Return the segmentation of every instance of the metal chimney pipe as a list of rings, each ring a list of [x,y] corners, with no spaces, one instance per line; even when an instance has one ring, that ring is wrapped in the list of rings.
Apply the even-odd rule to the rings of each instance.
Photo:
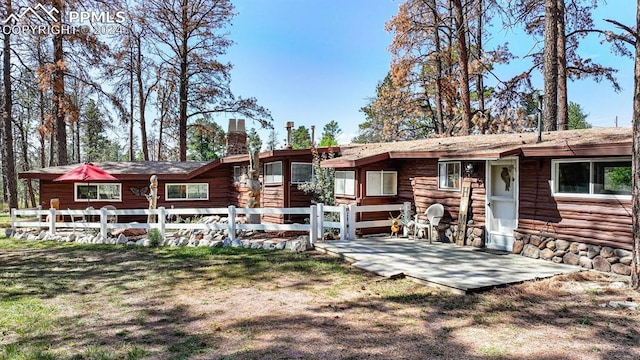
[[[542,141],[542,123],[541,119],[543,99],[543,95],[539,93],[538,98],[538,102],[539,100],[538,107],[539,105],[538,112],[538,118],[537,116],[538,124],[538,134],[537,143],[543,142]]]
[[[293,121],[289,121],[285,123],[285,127],[287,131],[287,142],[286,147],[287,149],[291,149],[292,147],[292,128],[294,127],[294,123]]]
[[[310,144],[311,142],[311,147],[315,147],[315,125],[311,125],[311,139]]]

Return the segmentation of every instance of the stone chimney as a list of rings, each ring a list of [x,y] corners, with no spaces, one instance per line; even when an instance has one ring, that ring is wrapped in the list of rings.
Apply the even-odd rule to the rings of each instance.
[[[227,135],[226,150],[226,156],[246,154],[248,153],[247,144],[247,135],[245,129],[245,119],[229,119],[229,123]]]

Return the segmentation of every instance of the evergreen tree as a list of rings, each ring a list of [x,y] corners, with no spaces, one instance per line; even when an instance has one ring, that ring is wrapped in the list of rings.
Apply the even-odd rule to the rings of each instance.
[[[247,134],[247,146],[250,153],[259,152],[261,151],[262,145],[262,140],[261,140],[259,135],[255,129],[256,128],[250,128]]]
[[[216,122],[202,118],[198,118],[189,128],[187,132],[188,146],[187,144],[188,154],[188,160],[195,161],[210,161],[218,159],[224,155],[226,148],[225,132]]]
[[[332,120],[324,126],[322,136],[320,143],[320,146],[323,147],[329,146],[338,145],[337,136],[339,136],[342,132],[337,122]]]
[[[585,129],[593,127],[589,122],[585,121],[589,114],[585,114],[583,110],[580,105],[574,102],[569,102],[568,111],[568,129],[572,130],[573,129]]]
[[[84,158],[85,161],[100,161],[113,160],[108,156],[111,152],[111,142],[105,134],[108,127],[107,121],[99,109],[95,101],[91,98],[87,104],[80,125],[82,131],[81,142],[83,148]]]
[[[292,145],[291,143],[293,149],[305,149],[311,147],[311,138],[309,130],[304,126],[300,126],[292,131]]]

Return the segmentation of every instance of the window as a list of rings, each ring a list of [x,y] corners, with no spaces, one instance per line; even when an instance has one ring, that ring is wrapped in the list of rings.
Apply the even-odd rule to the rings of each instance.
[[[393,171],[367,171],[367,177],[366,196],[395,196],[397,193],[397,172]]]
[[[234,166],[234,184],[238,185],[242,182],[244,175],[245,177],[247,173],[246,168],[245,166]]]
[[[291,180],[292,184],[299,184],[303,183],[312,182],[314,173],[313,168],[311,163],[299,163],[293,162],[291,166]]]
[[[166,192],[166,200],[170,201],[175,200],[208,200],[209,196],[209,191],[207,183],[186,183],[184,184],[166,184],[165,188]]]
[[[75,201],[121,201],[121,184],[97,184],[79,183],[75,183]]]
[[[335,175],[334,190],[335,195],[351,196],[355,196],[355,171],[335,171]]]
[[[439,189],[450,190],[459,190],[461,181],[461,162],[439,162],[438,170],[439,172],[439,176],[438,185]]]
[[[265,184],[281,184],[283,179],[282,174],[282,162],[273,162],[271,163],[266,163],[264,167],[264,180]]]
[[[583,159],[570,161],[560,160],[553,160],[552,174],[554,195],[562,195],[577,194],[590,196],[605,197],[608,195],[616,196],[617,195],[630,196],[632,183],[631,162],[629,159]]]

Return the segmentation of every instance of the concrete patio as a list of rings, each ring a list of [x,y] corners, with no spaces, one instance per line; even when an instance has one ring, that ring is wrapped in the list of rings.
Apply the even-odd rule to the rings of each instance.
[[[350,262],[356,267],[387,277],[403,275],[425,284],[445,289],[457,293],[465,293],[479,291],[499,286],[575,272],[582,271],[581,268],[512,254],[491,252],[469,247],[463,247],[452,244],[435,242],[431,244],[423,240],[391,239],[387,236],[320,242],[314,244],[317,250],[341,257]]]

